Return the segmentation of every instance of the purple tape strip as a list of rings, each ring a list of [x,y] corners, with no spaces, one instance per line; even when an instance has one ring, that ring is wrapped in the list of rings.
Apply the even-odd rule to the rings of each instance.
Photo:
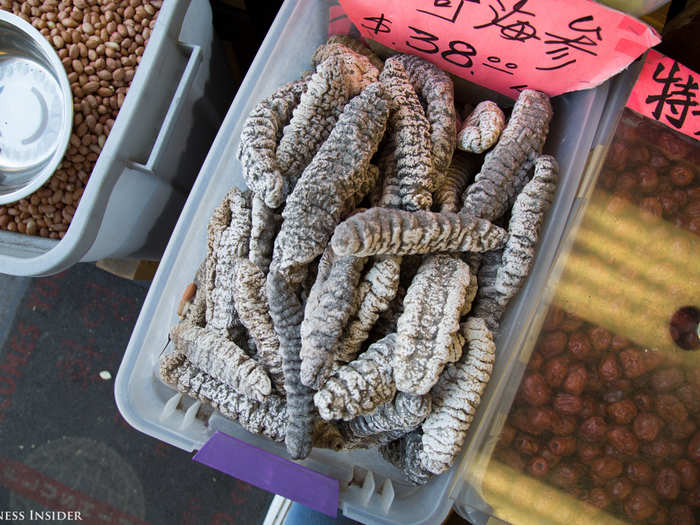
[[[332,517],[337,517],[339,481],[327,476],[217,431],[194,456],[194,460],[258,487],[293,500]]]

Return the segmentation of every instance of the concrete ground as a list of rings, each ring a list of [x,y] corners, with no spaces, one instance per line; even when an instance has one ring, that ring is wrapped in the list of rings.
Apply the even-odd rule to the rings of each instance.
[[[209,524],[262,523],[272,495],[192,461],[191,455],[132,429],[119,414],[113,397],[114,380],[149,284],[125,280],[83,262],[56,276],[45,278],[20,278],[0,275],[0,477],[0,510],[23,512],[49,510],[78,510],[93,523]]]

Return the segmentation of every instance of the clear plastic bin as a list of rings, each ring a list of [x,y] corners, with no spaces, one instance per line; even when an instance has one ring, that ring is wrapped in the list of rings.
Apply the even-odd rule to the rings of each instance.
[[[464,451],[470,464],[467,488],[457,510],[477,525],[492,517],[515,523],[695,523],[700,496],[697,474],[700,451],[700,352],[699,330],[700,250],[700,143],[625,109],[603,162],[593,165],[571,217],[543,296],[532,301],[532,319],[520,329],[519,342],[508,359],[499,362],[498,380],[490,382]],[[621,77],[618,81],[630,85],[634,79]]]
[[[105,258],[131,258],[158,259],[162,253],[193,181],[216,133],[234,89],[225,64],[213,62],[223,57],[214,44],[211,8],[207,0],[169,0],[164,2],[152,34],[119,114],[95,165],[65,237],[59,241],[0,230],[0,273],[35,276],[57,273],[81,261],[94,261]]]
[[[157,376],[159,356],[167,342],[169,329],[178,320],[176,312],[182,292],[192,278],[206,251],[207,224],[212,212],[232,185],[243,186],[240,165],[235,155],[243,122],[256,103],[283,83],[296,78],[308,67],[313,50],[327,39],[329,0],[286,0],[256,57],[230,109],[184,208],[159,267],[132,335],[116,380],[116,400],[121,413],[132,426],[145,433],[188,451],[199,450],[217,429],[284,458],[288,457],[283,445],[249,433],[236,424],[182,396],[160,382]],[[374,449],[338,453],[315,448],[311,455],[299,463],[340,481],[339,506],[343,514],[364,523],[404,524],[439,523],[446,517],[456,500],[462,497],[466,470],[471,468],[462,455],[451,470],[422,487],[410,487],[395,468],[384,461]],[[548,272],[578,190],[584,167],[595,144],[594,140],[609,91],[607,83],[595,89],[568,94],[553,99],[555,114],[546,150],[557,156],[561,169],[561,180],[552,209],[546,221],[534,271],[520,296],[507,312],[505,333],[518,331],[529,315],[525,298],[539,295],[546,284]]]

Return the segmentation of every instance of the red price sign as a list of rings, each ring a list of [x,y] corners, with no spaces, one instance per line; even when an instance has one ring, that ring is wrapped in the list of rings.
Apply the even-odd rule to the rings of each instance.
[[[567,92],[594,87],[625,68],[645,51],[661,41],[653,29],[632,17],[589,0],[417,0],[339,0],[349,17],[365,38],[375,40],[397,51],[419,55],[456,75],[514,98],[525,88],[537,89],[552,96]]]
[[[639,77],[627,102],[629,108],[649,118],[654,119],[670,127],[675,130],[700,140],[700,105],[697,99],[699,86],[699,79],[698,74],[674,60],[650,49]]]

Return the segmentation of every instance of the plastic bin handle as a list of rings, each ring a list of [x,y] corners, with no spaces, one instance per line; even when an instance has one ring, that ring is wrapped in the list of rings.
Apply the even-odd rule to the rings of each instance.
[[[172,99],[148,158],[145,168],[150,171],[156,171],[154,169],[158,164],[169,142],[171,135],[178,123],[179,117],[195,78],[199,67],[202,61],[202,49],[198,46],[178,42],[177,45],[189,53],[189,57]]]
[[[327,476],[232,437],[218,430],[194,456],[194,460],[258,487],[296,501],[313,509],[333,517],[337,516],[339,493],[339,480]]]

